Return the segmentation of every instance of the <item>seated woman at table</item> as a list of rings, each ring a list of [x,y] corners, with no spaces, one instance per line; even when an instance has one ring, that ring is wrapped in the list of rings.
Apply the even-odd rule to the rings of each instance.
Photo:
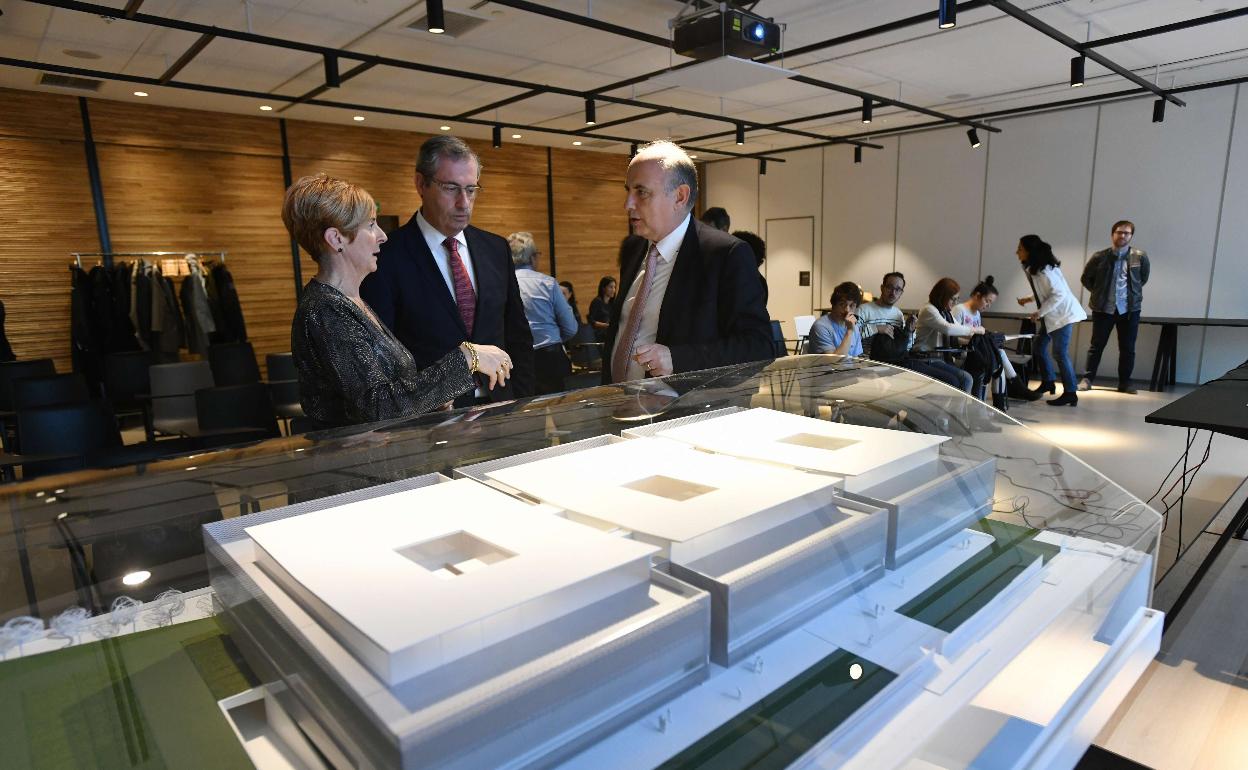
[[[1039,358],[1042,377],[1042,384],[1030,394],[1032,400],[1040,398],[1042,393],[1055,393],[1055,376],[1053,363],[1048,355],[1050,340],[1063,384],[1063,395],[1046,403],[1053,406],[1076,406],[1078,402],[1073,364],[1069,350],[1070,338],[1075,325],[1087,318],[1086,312],[1071,291],[1050,246],[1035,234],[1022,236],[1016,254],[1031,282],[1035,296],[1017,299],[1021,307],[1034,301],[1039,305],[1031,315],[1032,320],[1041,324],[1035,339],[1035,355]]]
[[[856,309],[862,300],[862,290],[854,282],[843,282],[834,288],[830,298],[830,311],[819,318],[810,328],[807,353],[830,353],[853,356],[863,356],[862,344],[857,325]]]
[[[376,222],[376,203],[362,187],[323,175],[302,177],[287,190],[281,216],[290,234],[310,254],[319,267],[300,295],[292,326],[291,341],[303,410],[317,427],[333,427],[420,414],[442,406],[475,387],[473,375],[479,372],[491,387],[507,380],[512,364],[506,352],[496,347],[465,342],[428,368],[420,371],[410,353],[377,318],[358,293],[362,279],[377,268],[377,252],[387,238]]]
[[[914,352],[931,354],[936,350],[956,344],[955,339],[985,333],[981,325],[961,325],[954,322],[952,311],[958,300],[960,285],[953,278],[945,277],[938,280],[929,293],[929,302],[920,309],[912,348]],[[975,383],[971,374],[948,362],[938,355],[928,355],[927,364],[956,372],[958,387],[965,392],[972,393]]]
[[[967,300],[955,306],[951,312],[955,324],[971,327],[983,326],[981,313],[989,310],[999,295],[992,275],[986,277],[973,288]],[[1017,398],[1029,398],[1026,383],[1019,378],[1005,351],[997,347],[997,351],[1007,386],[1007,391],[1010,396]],[[997,398],[994,392],[994,403]]]
[[[611,304],[617,292],[617,282],[615,278],[610,276],[604,276],[599,280],[597,296],[591,302],[587,319],[589,324],[593,327],[596,340],[601,343],[605,342],[606,334],[610,324]]]

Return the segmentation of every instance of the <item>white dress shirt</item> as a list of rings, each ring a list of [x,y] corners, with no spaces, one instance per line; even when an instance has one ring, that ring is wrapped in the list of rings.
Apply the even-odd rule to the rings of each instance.
[[[443,243],[447,237],[437,230],[423,217],[423,213],[417,212],[417,224],[441,273],[453,301],[457,299],[450,267],[448,249]],[[453,236],[459,243],[458,252],[468,274],[471,283],[476,293],[477,285],[473,263],[464,233],[462,231]]]
[[[659,255],[654,275],[643,307],[640,325],[633,349],[642,345],[656,342],[658,321],[667,286],[681,246],[691,222],[691,214],[687,214],[683,221],[670,233],[655,244]],[[622,307],[615,345],[629,344],[623,337],[634,311],[635,301],[644,279],[646,263],[644,257],[641,266],[625,297]],[[630,354],[625,381],[639,380],[646,376],[646,370]],[[614,350],[607,361],[613,360]]]

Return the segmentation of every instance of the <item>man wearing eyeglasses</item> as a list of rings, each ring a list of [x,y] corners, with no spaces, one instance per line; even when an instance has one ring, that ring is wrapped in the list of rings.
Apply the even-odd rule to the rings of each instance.
[[[1135,358],[1135,346],[1142,305],[1142,287],[1148,281],[1150,269],[1149,258],[1143,250],[1130,247],[1135,228],[1132,222],[1122,219],[1111,227],[1111,247],[1094,253],[1085,265],[1081,278],[1082,285],[1091,292],[1090,304],[1093,311],[1093,332],[1086,362],[1086,374],[1078,385],[1078,390],[1088,390],[1095,380],[1100,361],[1111,332],[1116,329],[1119,352],[1117,391],[1130,394],[1137,392],[1130,384]]]
[[[469,225],[474,204],[480,192],[481,161],[465,142],[450,135],[430,137],[420,148],[414,182],[421,198],[421,209],[381,247],[377,271],[366,278],[360,289],[361,296],[396,337],[407,347],[420,367],[428,366],[465,341],[502,347],[511,356],[512,366],[508,382],[489,391],[484,386],[456,401],[456,407],[533,395],[534,389],[533,342],[506,239]]]

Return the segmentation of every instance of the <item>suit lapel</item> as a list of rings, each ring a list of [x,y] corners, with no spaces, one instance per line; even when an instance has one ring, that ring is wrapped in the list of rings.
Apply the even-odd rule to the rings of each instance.
[[[700,244],[697,235],[697,221],[691,218],[688,228],[677,255],[676,263],[670,277],[661,307],[656,335],[656,339],[660,342],[669,339],[674,318],[689,310],[686,306],[697,293],[695,287],[701,271],[701,257]]]

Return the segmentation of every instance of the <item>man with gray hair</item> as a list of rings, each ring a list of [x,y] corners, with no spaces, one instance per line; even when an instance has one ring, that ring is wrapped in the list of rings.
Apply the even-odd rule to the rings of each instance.
[[[562,344],[576,335],[578,323],[559,285],[554,278],[536,270],[534,264],[539,252],[530,232],[515,232],[507,237],[525,312],[533,338],[534,369],[537,395],[565,391],[564,381],[571,373],[571,363]]]
[[[377,270],[365,279],[359,292],[381,322],[409,349],[420,368],[428,366],[465,341],[501,347],[509,354],[513,367],[508,384],[491,389],[482,381],[475,392],[456,400],[457,408],[477,402],[500,401],[534,394],[533,341],[507,243],[502,237],[469,225],[474,203],[481,190],[479,159],[467,144],[455,136],[441,135],[429,139],[421,145],[415,171],[415,185],[421,197],[421,209],[404,225],[392,233],[380,252]]]
[[[697,167],[681,147],[664,140],[643,146],[630,162],[626,177],[626,208],[632,233],[639,236],[623,256],[620,285],[622,301],[614,302],[604,352],[603,383],[620,382],[773,358],[764,288],[750,247],[740,240],[690,217],[697,194]]]

